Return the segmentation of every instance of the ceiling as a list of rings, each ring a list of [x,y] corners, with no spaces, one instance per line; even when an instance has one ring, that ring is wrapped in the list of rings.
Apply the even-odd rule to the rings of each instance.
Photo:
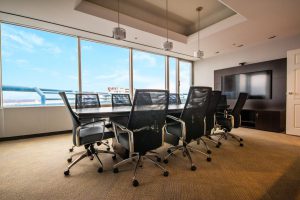
[[[193,33],[193,29],[185,28],[179,29],[188,25],[192,27],[197,17],[195,9],[199,4],[205,8],[201,14],[202,29],[200,31],[200,48],[205,54],[204,59],[240,50],[261,44],[279,41],[284,38],[288,38],[300,36],[300,19],[299,14],[300,0],[221,0],[217,1],[213,0],[169,0],[170,16],[174,22],[180,24],[169,32],[169,36],[173,42],[174,47],[172,51],[163,51],[162,44],[165,40],[166,32],[164,27],[160,27],[159,22],[144,21],[133,16],[140,15],[144,12],[134,9],[135,14],[129,14],[130,6],[136,7],[140,6],[145,9],[141,3],[142,2],[149,6],[149,12],[143,16],[146,20],[151,14],[150,10],[157,10],[155,12],[162,12],[165,0],[119,0],[122,2],[127,2],[129,8],[124,7],[120,16],[121,20],[121,26],[125,28],[127,33],[126,41],[120,41],[112,38],[112,29],[116,26],[117,14],[112,5],[116,3],[115,0],[106,0],[106,2],[111,2],[111,9],[101,6],[99,2],[104,0],[55,0],[47,1],[25,0],[14,1],[8,0],[0,0],[0,20],[71,34],[75,34],[84,37],[114,44],[130,47],[191,60],[197,60],[193,57],[193,53],[197,48],[197,33]],[[223,8],[233,10],[233,15],[217,20],[210,25],[205,25],[205,19],[214,14],[208,13],[220,13],[212,10],[217,9],[222,10]],[[53,25],[38,20],[46,21],[70,27],[77,29],[67,29],[63,27]],[[162,14],[158,15],[157,21],[163,22]],[[274,39],[267,39],[272,36],[276,36]],[[20,15],[28,18],[15,16]]]
[[[216,0],[189,0],[188,2],[180,0],[169,0],[168,3],[168,29],[183,35],[188,36],[200,30],[218,22],[231,16],[237,14],[223,4]],[[166,28],[166,0],[119,0],[119,12],[123,14],[160,27]],[[87,2],[109,9],[115,12],[118,12],[118,0],[82,0],[76,9],[80,11],[81,5]],[[200,28],[199,26],[198,17],[198,13],[195,9],[201,5],[204,9],[200,13]],[[110,18],[104,15],[101,16],[104,18],[114,21],[116,18]],[[89,10],[83,10],[83,12],[89,13]],[[132,24],[124,24],[130,26]]]

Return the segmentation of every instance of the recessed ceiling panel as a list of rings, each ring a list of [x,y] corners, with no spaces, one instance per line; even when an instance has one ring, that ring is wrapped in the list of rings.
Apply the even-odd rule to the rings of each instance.
[[[236,13],[221,3],[217,0],[189,0],[185,1],[181,0],[170,0],[168,3],[168,16],[169,20],[168,22],[168,26],[170,30],[183,35],[188,36],[198,31],[211,25],[221,21],[235,14]],[[120,0],[119,9],[120,13],[145,22],[164,28],[166,27],[166,0]],[[114,12],[118,10],[118,0],[82,0],[87,2],[92,3],[110,10],[114,11]],[[200,13],[200,18],[201,20],[200,27],[198,30],[198,13],[195,9],[201,5],[204,9]]]

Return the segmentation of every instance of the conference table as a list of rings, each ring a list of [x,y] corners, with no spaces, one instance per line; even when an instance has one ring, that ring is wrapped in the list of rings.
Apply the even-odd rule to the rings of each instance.
[[[109,107],[91,108],[87,108],[73,109],[73,110],[79,117],[79,119],[90,118],[102,118],[120,116],[128,116],[130,112],[132,107],[130,106],[120,106],[118,107]],[[181,104],[175,105],[177,104],[172,104],[168,106],[168,114],[174,114],[179,113],[184,109],[184,105],[186,104]]]

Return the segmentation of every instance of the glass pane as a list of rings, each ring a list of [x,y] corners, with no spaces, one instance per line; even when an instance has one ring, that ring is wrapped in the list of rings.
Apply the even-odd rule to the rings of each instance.
[[[169,58],[169,89],[170,93],[176,93],[176,59],[174,58]]]
[[[3,106],[21,106],[44,105],[51,105],[62,104],[61,99],[57,93],[62,90],[72,93],[77,90],[78,86],[77,42],[76,38],[18,26],[1,23],[1,38],[3,85]]]
[[[100,100],[101,104],[111,104],[111,93],[129,93],[129,49],[112,46],[94,42],[81,40],[81,48],[82,82],[82,88],[83,92],[94,92],[99,93]]]
[[[187,95],[188,94],[191,83],[191,71],[192,63],[187,61],[179,61],[180,75],[180,93],[181,101],[184,103],[186,101]]]
[[[165,56],[148,53],[140,51],[134,50],[133,53],[133,79],[134,89],[165,89]]]

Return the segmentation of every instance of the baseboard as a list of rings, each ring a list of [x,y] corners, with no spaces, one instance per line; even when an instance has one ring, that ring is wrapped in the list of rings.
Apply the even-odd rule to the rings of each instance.
[[[41,137],[48,136],[57,135],[69,133],[72,131],[70,130],[65,130],[63,131],[52,132],[44,133],[34,134],[26,135],[16,136],[8,137],[0,138],[0,142],[7,141],[15,140],[24,139],[32,138]]]

